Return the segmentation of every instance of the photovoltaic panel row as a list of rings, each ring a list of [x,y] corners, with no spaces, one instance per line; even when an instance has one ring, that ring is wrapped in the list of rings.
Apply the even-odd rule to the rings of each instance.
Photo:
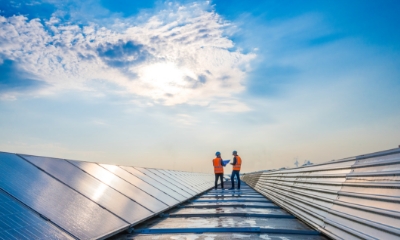
[[[201,192],[199,188],[193,187],[196,182],[207,181],[208,188],[212,186],[211,175],[207,174],[187,173],[168,170],[151,170],[143,168],[138,168],[101,164],[26,155],[18,155],[7,153],[0,153],[0,188],[51,221],[54,225],[47,221],[51,233],[51,226],[66,236],[70,235],[82,239],[88,239],[104,237],[122,230],[178,204]]]
[[[206,179],[205,175],[204,175],[197,173],[191,173],[193,174],[188,173],[184,174],[183,172],[177,171],[158,169],[151,169],[160,172],[172,178],[180,184],[186,186],[184,187],[189,188],[191,189],[197,193],[201,193],[207,189],[211,186],[212,181],[209,181],[210,177],[210,175],[207,176],[208,179]],[[200,186],[200,182],[206,182],[207,180],[207,187],[203,186]]]
[[[184,180],[179,177],[175,175],[170,173],[169,171],[160,169],[155,170],[159,172],[160,172],[165,175],[171,178],[178,183],[184,187],[191,189],[195,194],[201,193],[200,192],[200,191],[194,187],[192,185],[191,180],[187,178]]]
[[[190,197],[191,197],[197,194],[196,192],[189,188],[181,184],[176,180],[171,178],[172,177],[167,176],[161,172],[155,169],[148,169],[148,171],[150,171],[153,173],[166,181],[171,184],[188,193]]]
[[[176,177],[177,178],[183,183],[187,183],[199,193],[203,191],[203,189],[202,188],[198,186],[198,182],[196,181],[200,181],[200,177],[193,177],[193,178],[188,176],[184,176],[179,173],[180,172],[176,172],[169,170],[162,170],[165,172],[171,175]]]
[[[153,213],[129,198],[80,169],[67,161],[59,159],[41,157],[22,155],[22,157],[35,165],[75,190],[98,204],[116,215],[130,224],[134,223],[152,215]]]
[[[179,188],[162,178],[145,168],[135,167],[138,170],[155,180],[161,183],[167,187],[182,195],[186,199],[187,199],[193,196],[191,195],[185,191]]]
[[[154,213],[157,213],[168,208],[168,206],[164,203],[124,180],[117,176],[113,174],[104,168],[95,163],[75,161],[69,160],[69,162],[80,168],[86,172],[99,180],[104,183],[110,186],[119,192],[143,206]]]
[[[149,184],[132,174],[131,174],[125,170],[115,165],[101,164],[100,165],[117,176],[123,179],[133,185],[137,187],[151,196],[156,199],[167,205],[170,207],[175,205],[179,203],[180,202],[165,193],[159,190],[153,186]]]
[[[142,172],[132,167],[120,166],[123,169],[127,171],[133,175],[141,179],[145,182],[151,185],[161,191],[172,197],[178,201],[179,202],[183,201],[187,198],[186,197],[177,192],[172,189],[168,188],[167,186],[145,174]]]
[[[36,213],[13,198],[0,189],[0,239],[68,239],[72,239],[74,238],[41,217]]]
[[[174,176],[179,179],[183,182],[190,184],[193,188],[197,190],[198,193],[200,193],[204,191],[206,189],[201,189],[203,188],[199,186],[198,181],[201,181],[201,176],[194,177],[185,176],[179,173],[180,172],[169,171],[171,170],[166,170],[168,173]]]
[[[52,222],[77,238],[84,239],[89,239],[98,238],[127,227],[129,224],[81,194],[42,171],[27,161],[13,154],[5,153],[0,153],[0,188],[34,210],[47,218]]]

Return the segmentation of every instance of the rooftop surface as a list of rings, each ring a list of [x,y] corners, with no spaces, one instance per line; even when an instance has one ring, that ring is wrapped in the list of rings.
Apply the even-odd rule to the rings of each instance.
[[[131,234],[122,233],[110,239],[137,239],[141,240],[148,239],[186,239],[195,240],[243,239],[311,239],[320,240],[326,238],[260,194],[243,182],[242,181],[241,191],[234,191],[226,189],[209,190],[198,196],[182,204],[159,216],[137,225]],[[225,182],[225,186],[231,186],[231,182]]]

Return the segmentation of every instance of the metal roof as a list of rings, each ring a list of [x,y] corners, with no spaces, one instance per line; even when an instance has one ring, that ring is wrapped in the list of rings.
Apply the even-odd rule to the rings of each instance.
[[[246,184],[242,182],[241,191],[223,190],[209,190],[198,196],[170,210],[159,216],[144,222],[134,227],[131,234],[122,233],[110,239],[136,239],[140,240],[149,239],[157,239],[161,240],[168,239],[205,239],[203,240],[235,239],[313,239],[317,240],[326,239],[317,232],[280,207],[251,188]],[[230,182],[225,182],[226,186],[230,186]]]
[[[272,200],[277,204],[333,239],[400,239],[400,148],[378,152],[357,156],[315,165],[272,172],[246,174],[243,179],[256,190]]]

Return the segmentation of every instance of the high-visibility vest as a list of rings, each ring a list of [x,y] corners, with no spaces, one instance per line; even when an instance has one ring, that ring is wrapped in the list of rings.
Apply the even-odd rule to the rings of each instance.
[[[223,159],[216,157],[218,158],[213,159],[214,173],[222,173],[224,172],[223,167],[221,163],[221,160]]]
[[[242,161],[240,157],[241,156],[236,155],[238,156],[234,156],[236,157],[236,163],[237,164],[233,165],[233,170],[240,171],[241,167]]]

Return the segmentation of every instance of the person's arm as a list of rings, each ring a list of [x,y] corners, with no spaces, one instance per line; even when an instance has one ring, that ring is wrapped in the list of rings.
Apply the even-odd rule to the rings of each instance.
[[[221,157],[221,163],[220,161],[221,166],[223,166],[224,168],[223,159]]]
[[[233,163],[231,163],[231,165],[235,165],[236,163],[236,157],[233,158]]]

